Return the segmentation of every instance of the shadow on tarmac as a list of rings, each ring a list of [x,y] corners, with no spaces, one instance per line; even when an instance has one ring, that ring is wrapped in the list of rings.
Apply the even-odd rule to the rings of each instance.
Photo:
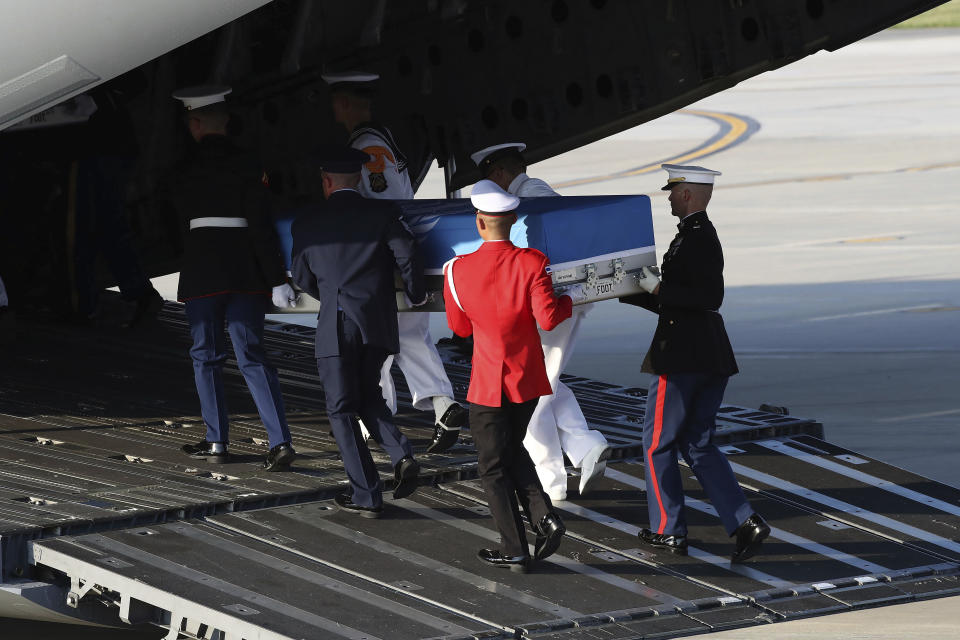
[[[148,626],[143,626],[127,629],[117,629],[31,621],[18,619],[0,618],[0,636],[7,638],[29,638],[35,640],[156,640],[165,636],[165,631],[156,627]]]

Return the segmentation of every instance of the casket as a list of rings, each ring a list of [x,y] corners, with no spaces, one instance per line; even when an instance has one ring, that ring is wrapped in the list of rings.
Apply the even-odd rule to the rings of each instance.
[[[511,241],[517,246],[534,248],[543,252],[551,262],[550,271],[554,284],[557,288],[576,283],[584,284],[588,293],[587,303],[642,292],[634,276],[642,267],[656,264],[650,197],[642,195],[612,195],[523,198],[517,211],[518,219],[511,232]],[[468,199],[432,200],[398,200],[405,223],[418,240],[425,267],[431,299],[427,305],[410,310],[398,289],[398,306],[399,310],[442,311],[442,267],[450,258],[475,251],[481,244],[475,225],[475,210]],[[277,230],[289,269],[292,247],[291,226],[293,217],[283,217],[276,220]],[[318,302],[304,295],[304,302],[289,312],[309,312],[318,309]]]

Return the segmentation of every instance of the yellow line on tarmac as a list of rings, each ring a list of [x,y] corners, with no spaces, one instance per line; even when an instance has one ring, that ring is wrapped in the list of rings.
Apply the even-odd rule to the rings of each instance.
[[[824,175],[788,177],[741,183],[716,185],[715,189],[726,189],[774,185],[779,184],[813,182],[840,181],[854,178],[903,173],[923,172],[943,169],[960,168],[960,161],[950,161],[913,167],[871,170]]]
[[[686,162],[721,150],[737,142],[748,131],[748,125],[746,121],[731,114],[692,110],[682,110],[681,113],[695,115],[714,120],[718,120],[730,125],[731,129],[724,136],[708,146],[671,159],[668,163],[677,163]],[[659,169],[659,164],[654,167]]]
[[[748,122],[734,115],[716,112],[683,109],[675,113],[698,116],[729,125],[731,129],[720,138],[707,146],[699,147],[669,159],[628,171],[566,181],[555,184],[554,188],[563,188],[645,174],[659,170],[662,163],[678,164],[696,159],[717,152],[738,142],[749,129]]]

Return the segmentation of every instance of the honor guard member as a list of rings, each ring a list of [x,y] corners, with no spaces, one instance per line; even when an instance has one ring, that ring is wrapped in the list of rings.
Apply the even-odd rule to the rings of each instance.
[[[679,219],[678,232],[662,259],[661,281],[651,267],[644,267],[639,282],[644,292],[620,300],[659,313],[657,328],[641,369],[655,376],[649,388],[643,431],[646,481],[650,529],[642,529],[639,536],[643,543],[682,555],[687,553],[687,531],[684,513],[684,498],[677,454],[682,456],[706,491],[728,534],[736,537],[732,562],[741,562],[753,556],[771,531],[760,515],[750,508],[725,456],[713,442],[716,415],[729,377],[738,370],[719,309],[724,295],[722,249],[715,229],[705,212],[718,172],[700,167],[663,164],[668,174],[667,190],[672,214]]]
[[[398,351],[398,336],[396,298],[394,291],[394,268],[398,266],[410,301],[427,302],[423,273],[414,238],[400,220],[400,210],[391,202],[364,199],[358,191],[362,165],[369,160],[368,154],[348,147],[336,147],[318,152],[325,203],[308,208],[293,222],[293,271],[296,284],[320,302],[315,341],[315,353],[330,422],[353,493],[338,495],[336,501],[341,508],[374,519],[382,513],[382,491],[379,475],[357,420],[365,422],[373,439],[390,455],[395,471],[394,499],[406,497],[416,490],[419,465],[413,458],[411,444],[395,425],[379,386],[380,370],[388,356]]]
[[[204,86],[178,90],[172,95],[186,106],[185,121],[196,144],[195,158],[178,174],[171,197],[188,230],[185,242],[185,256],[179,279],[178,300],[183,301],[194,344],[190,350],[206,433],[205,440],[182,448],[191,457],[219,463],[228,460],[229,424],[221,368],[228,357],[223,329],[226,324],[240,370],[251,393],[269,437],[270,449],[263,467],[268,470],[286,469],[295,457],[276,370],[269,361],[263,342],[264,318],[272,300],[278,307],[293,306],[294,292],[286,280],[285,268],[269,212],[268,190],[261,184],[259,167],[247,154],[241,153],[225,135],[229,116],[223,99],[230,87]]]
[[[371,159],[363,165],[358,191],[365,197],[376,199],[413,199],[414,195],[406,159],[387,127],[372,121],[372,106],[378,75],[364,72],[350,72],[321,76],[330,86],[334,118],[350,132],[349,145],[368,154]],[[381,373],[381,388],[393,414],[397,411],[396,392],[391,372],[392,363],[395,359],[407,382],[416,409],[424,411],[433,408],[435,415],[435,432],[427,452],[443,452],[457,442],[460,428],[466,425],[468,412],[454,400],[452,387],[429,331],[429,313],[405,313],[398,314],[399,352],[388,357]]]
[[[528,423],[540,397],[552,393],[545,368],[537,324],[549,331],[571,315],[572,298],[554,295],[546,256],[535,249],[517,248],[509,239],[519,199],[487,180],[480,180],[474,187],[470,199],[476,209],[476,228],[484,242],[475,252],[454,258],[444,266],[444,297],[449,328],[459,337],[474,336],[471,378],[467,398],[470,403],[470,427],[478,455],[478,471],[488,504],[502,541],[501,549],[481,549],[477,557],[490,564],[525,573],[530,565],[528,544],[517,503],[524,509],[537,536],[534,557],[539,560],[550,556],[558,547],[566,529],[542,488],[532,461],[523,443]]]
[[[571,317],[550,331],[540,331],[547,372],[554,394],[541,397],[531,419],[524,444],[536,466],[537,472],[544,489],[554,501],[567,499],[567,478],[563,454],[580,470],[579,494],[584,495],[598,479],[603,477],[610,448],[604,436],[598,431],[589,429],[586,419],[573,393],[567,385],[560,381],[560,376],[569,361],[581,323],[592,305],[584,304],[574,307]],[[545,181],[527,176],[525,161],[521,153],[527,146],[522,143],[507,143],[489,147],[471,155],[484,177],[491,180],[511,194],[521,197],[560,196]],[[570,289],[571,297],[576,296],[575,303],[583,300],[587,297],[580,287]]]
[[[559,196],[544,180],[529,177],[526,173],[527,165],[522,153],[527,148],[525,143],[504,143],[485,148],[471,155],[471,158],[480,170],[481,176],[485,179],[491,180],[507,192],[520,197]]]

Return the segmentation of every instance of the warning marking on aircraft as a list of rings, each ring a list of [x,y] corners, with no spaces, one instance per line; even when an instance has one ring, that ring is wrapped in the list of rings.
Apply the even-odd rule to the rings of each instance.
[[[613,180],[660,171],[663,163],[682,164],[714,154],[743,142],[761,128],[759,122],[747,116],[718,112],[684,109],[676,113],[705,118],[719,125],[719,131],[708,140],[694,148],[681,154],[639,167],[609,174],[566,181],[555,184],[554,188],[562,188]]]

